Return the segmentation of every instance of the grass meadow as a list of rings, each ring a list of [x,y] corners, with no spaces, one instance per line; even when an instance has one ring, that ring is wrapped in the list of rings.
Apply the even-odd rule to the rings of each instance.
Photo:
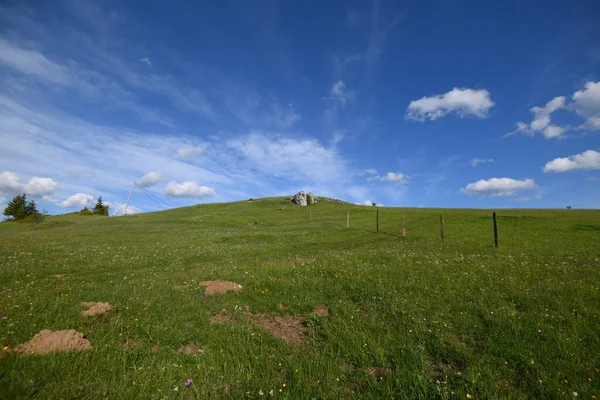
[[[146,399],[241,398],[348,398],[459,399],[600,398],[600,210],[497,210],[500,248],[494,249],[491,210],[380,208],[380,234],[375,233],[375,208],[323,200],[309,209],[295,206],[281,197],[248,201],[203,205],[123,217],[103,217],[72,215],[49,217],[42,224],[0,223],[0,390],[0,398],[142,398]],[[47,355],[23,354],[15,350],[43,329],[81,331],[93,346],[91,350]],[[302,315],[305,330],[302,344],[287,343],[253,322],[253,314],[273,316]],[[207,296],[200,281],[223,280],[242,284],[243,291]],[[83,317],[80,302],[108,301],[113,309],[104,315]],[[222,312],[229,316],[227,323],[212,323],[210,317]],[[439,214],[444,214],[446,241],[440,241]],[[328,307],[329,315],[310,315],[316,306]],[[407,237],[401,237],[402,213],[406,214]],[[350,210],[350,229],[346,229],[346,212]]]

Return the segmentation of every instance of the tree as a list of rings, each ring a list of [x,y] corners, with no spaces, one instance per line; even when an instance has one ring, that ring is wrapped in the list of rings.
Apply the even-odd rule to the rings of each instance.
[[[38,209],[37,211],[36,205],[34,200],[31,200],[26,204],[25,209],[26,215],[32,215],[39,214]]]
[[[4,210],[4,214],[8,217],[12,217],[13,220],[19,220],[23,219],[28,216],[35,215],[39,214],[34,200],[27,201],[26,194],[21,195],[16,195],[7,205]]]
[[[8,217],[12,217],[12,219],[17,220],[24,218],[27,214],[26,213],[26,209],[27,205],[26,200],[26,195],[24,194],[22,195],[18,195],[13,198],[7,205],[4,210],[4,215]]]
[[[374,201],[372,204],[373,207],[376,207],[377,205]]]
[[[104,204],[101,195],[97,200],[97,201],[93,209],[94,214],[102,215],[107,216],[109,215],[109,206]]]
[[[572,210],[572,208],[569,204],[566,208],[570,210],[571,208]]]

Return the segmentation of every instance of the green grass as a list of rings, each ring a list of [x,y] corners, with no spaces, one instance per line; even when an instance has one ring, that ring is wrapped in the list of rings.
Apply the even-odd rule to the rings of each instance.
[[[40,329],[75,329],[86,334],[93,347],[92,351],[23,357],[11,351],[0,356],[0,398],[261,398],[258,392],[283,398],[468,398],[563,398],[600,396],[600,211],[585,210],[498,210],[500,249],[494,249],[491,210],[380,209],[380,234],[375,233],[375,208],[323,201],[313,207],[310,222],[307,208],[299,208],[279,197],[234,203],[204,205],[125,217],[49,216],[43,224],[1,223],[0,231],[0,338],[11,349],[31,339]],[[255,325],[239,310],[248,305],[253,313],[308,315],[317,305],[329,306],[330,316],[307,318],[308,338],[302,346],[288,345]],[[216,278],[243,284],[243,292],[205,297],[199,282]],[[103,316],[81,317],[80,301],[108,301],[114,309]],[[236,316],[231,324],[211,325],[209,315],[224,308]],[[191,342],[203,348],[198,355],[188,355],[177,351]],[[445,217],[446,243],[440,241],[439,214]],[[406,213],[408,237],[401,237],[401,213]],[[381,368],[377,377],[366,373],[371,366]],[[291,263],[295,257],[314,260],[308,263]],[[351,228],[346,230],[346,210],[350,210]],[[194,382],[189,388],[182,384],[190,377]],[[283,304],[289,309],[281,312],[276,305]],[[68,274],[61,280],[52,274]]]

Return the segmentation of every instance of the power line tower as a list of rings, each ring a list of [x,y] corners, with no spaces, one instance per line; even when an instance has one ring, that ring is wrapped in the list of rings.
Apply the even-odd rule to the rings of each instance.
[[[132,194],[135,187],[137,185],[135,181],[134,181],[131,188],[127,201],[125,206],[123,215],[125,216],[127,215],[127,211]]]

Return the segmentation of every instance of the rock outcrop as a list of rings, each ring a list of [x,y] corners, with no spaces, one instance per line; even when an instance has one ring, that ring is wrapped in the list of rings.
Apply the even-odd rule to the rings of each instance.
[[[310,204],[314,204],[317,203],[317,198],[312,192],[306,193],[304,191],[300,191],[293,196],[291,200],[294,204],[301,206],[306,206]]]

